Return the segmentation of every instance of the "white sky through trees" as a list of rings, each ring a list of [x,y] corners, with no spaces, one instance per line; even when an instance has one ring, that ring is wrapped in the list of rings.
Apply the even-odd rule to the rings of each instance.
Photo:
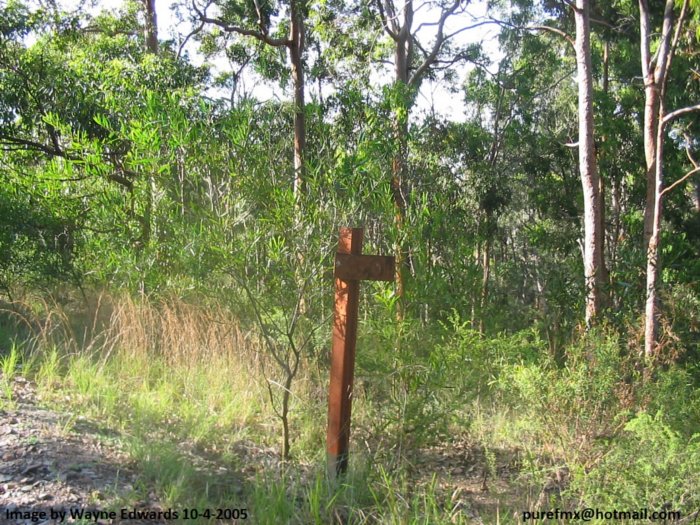
[[[460,121],[465,119],[465,96],[463,85],[469,71],[474,67],[470,64],[458,64],[453,67],[455,81],[451,83],[427,79],[422,83],[416,106],[417,114],[434,112],[438,115],[451,120]],[[159,40],[172,40],[177,47],[192,29],[185,12],[178,17],[172,0],[156,0],[156,6]],[[455,47],[482,42],[485,51],[494,63],[498,55],[498,27],[494,24],[487,24],[460,33],[451,41]],[[272,99],[288,99],[292,94],[280,91],[279,87],[257,77],[248,70],[239,83],[240,90],[262,101]],[[57,4],[59,8],[68,12],[86,11],[94,15],[104,10],[116,12],[123,8],[124,0],[95,0],[88,2],[77,0],[59,0]],[[484,19],[486,8],[486,0],[475,0],[469,3],[467,12],[450,17],[445,26],[445,33],[449,34]],[[435,26],[429,23],[438,21],[440,11],[425,4],[415,12],[414,28],[425,23],[418,36],[425,45],[432,43],[435,33]],[[394,82],[394,74],[390,65],[379,64],[372,75],[372,84],[376,87]],[[192,63],[199,65],[205,62],[205,58],[198,52],[198,43],[190,38],[184,49]],[[222,56],[208,61],[214,75],[230,70],[231,66]],[[208,94],[214,97],[229,98],[231,94],[222,89],[212,88]],[[495,63],[489,68],[495,70]],[[382,34],[379,38],[389,38]],[[310,95],[314,94],[310,87]]]

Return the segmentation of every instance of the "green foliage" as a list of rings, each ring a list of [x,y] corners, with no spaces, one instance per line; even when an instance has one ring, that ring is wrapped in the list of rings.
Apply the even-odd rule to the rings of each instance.
[[[143,475],[168,501],[209,506],[238,497],[222,481],[191,467],[178,444],[183,441],[208,450],[232,470],[241,469],[231,441],[248,439],[276,447],[282,420],[297,461],[286,470],[261,472],[246,488],[257,521],[275,523],[441,523],[467,521],[442,492],[440,479],[415,488],[410,463],[422,448],[468,437],[479,448],[485,480],[503,476],[499,447],[519,447],[516,481],[537,492],[563,464],[573,476],[566,496],[602,507],[677,505],[690,510],[697,499],[700,341],[700,232],[693,179],[664,196],[662,356],[656,370],[645,370],[637,355],[639,319],[645,296],[643,229],[645,184],[641,129],[644,110],[640,84],[636,2],[626,0],[594,5],[593,63],[595,80],[596,155],[605,191],[608,311],[600,329],[581,335],[584,294],[581,259],[583,209],[575,146],[577,132],[575,67],[567,42],[551,32],[522,33],[521,27],[544,24],[570,33],[572,17],[564,2],[489,2],[502,19],[499,56],[491,59],[475,44],[453,56],[473,63],[462,88],[467,110],[464,118],[416,111],[423,99],[420,87],[382,81],[378,73],[395,48],[372,4],[334,0],[300,3],[306,26],[306,143],[303,192],[295,192],[291,132],[297,110],[288,98],[287,49],[208,25],[192,37],[208,60],[224,53],[231,70],[211,73],[163,40],[158,54],[145,52],[139,3],[131,2],[115,14],[70,15],[12,0],[0,7],[0,291],[3,297],[2,370],[3,407],[12,408],[12,378],[21,362],[48,394],[57,388],[77,406],[127,431],[130,454],[143,465]],[[354,463],[345,483],[330,487],[317,463],[323,440],[333,258],[339,226],[365,225],[365,253],[392,254],[401,246],[408,250],[403,319],[396,321],[398,299],[390,283],[363,283],[354,403],[357,443],[368,459]],[[54,321],[43,324],[17,309],[16,297],[54,296],[65,308],[94,307],[90,289],[118,290],[158,304],[151,309],[120,304],[105,320],[54,326],[69,313],[43,313]],[[667,109],[698,103],[697,2],[693,0],[667,85]],[[225,2],[208,5],[224,21],[275,38],[288,38],[290,2]],[[664,156],[668,186],[685,174],[697,149],[698,123],[684,118],[670,126]],[[398,220],[390,178],[395,158],[404,161],[401,190],[406,206]],[[449,60],[425,75],[434,85],[458,91]],[[239,88],[259,78],[277,91],[266,103]],[[214,319],[186,324],[189,303],[204,303]],[[413,38],[414,66],[431,50]],[[663,5],[652,5],[652,25],[660,26]],[[47,307],[36,300],[26,310],[35,313]],[[180,15],[198,17],[183,1]],[[222,344],[239,327],[244,336]],[[214,315],[220,303],[231,317]]]
[[[543,353],[530,362],[518,362],[506,364],[496,379],[498,400],[516,410],[524,419],[533,422],[525,429],[521,429],[521,438],[526,441],[534,438],[539,433],[545,433],[549,439],[563,447],[556,452],[571,462],[586,461],[585,452],[583,458],[579,455],[586,447],[571,447],[572,442],[583,444],[602,437],[613,435],[626,416],[631,388],[637,381],[633,361],[625,358],[615,337],[600,333],[592,333],[566,349],[564,364],[558,364],[553,355]]]
[[[623,436],[614,449],[609,453],[583,478],[575,480],[574,487],[582,491],[587,505],[603,508],[634,508],[644,501],[647,508],[656,510],[665,509],[680,510],[684,516],[695,511],[699,502],[696,488],[700,474],[700,433],[685,438],[666,423],[666,418],[660,412],[653,416],[647,413],[640,413],[626,424]]]

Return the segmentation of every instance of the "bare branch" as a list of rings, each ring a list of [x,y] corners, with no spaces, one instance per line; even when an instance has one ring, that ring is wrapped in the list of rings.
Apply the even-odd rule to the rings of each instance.
[[[604,20],[595,18],[593,17],[589,17],[590,22],[593,24],[601,25],[608,28],[618,32],[620,31],[620,28],[615,26],[612,24]]]
[[[274,38],[262,32],[245,28],[239,26],[231,25],[219,19],[208,17],[205,12],[200,11],[193,0],[192,5],[195,12],[196,12],[200,22],[214,25],[221,28],[226,32],[239,34],[245,36],[250,36],[271,46],[276,47],[290,47],[293,43],[290,39],[282,38]]]
[[[466,26],[447,35],[446,35],[444,40],[446,41],[461,33],[465,31],[471,30],[485,25],[497,23],[492,20],[485,20],[476,23],[469,26]]]
[[[666,81],[671,67],[671,65],[679,39],[689,4],[689,0],[684,0],[680,15],[677,22],[674,34],[668,54],[668,57],[662,77],[663,81],[662,90],[662,97],[664,97],[666,85]]]
[[[408,82],[409,85],[416,85],[422,78],[427,69],[433,64],[446,40],[444,34],[444,26],[448,18],[456,11],[462,0],[455,0],[452,4],[443,11],[438,22],[438,28],[433,47],[428,55],[410,78]]]
[[[387,15],[385,10],[383,6],[382,0],[376,0],[382,23],[384,29],[391,38],[395,41],[398,39],[397,30],[397,25],[395,19],[390,20]]]
[[[662,124],[664,126],[676,119],[691,113],[700,111],[700,104],[686,107],[671,112],[667,114],[663,117]]]
[[[180,59],[182,51],[183,51],[184,47],[187,43],[191,37],[199,33],[203,28],[206,22],[200,21],[199,26],[193,29],[184,39],[179,46],[176,56],[177,59]]]
[[[645,85],[651,80],[650,69],[651,71],[650,44],[650,36],[649,13],[648,4],[647,0],[639,0],[640,22],[640,47],[641,53],[642,73]]]
[[[567,33],[560,29],[545,25],[541,25],[537,26],[528,26],[524,28],[527,30],[533,30],[550,32],[554,34],[558,35],[565,39],[572,47],[575,47],[575,43],[573,38]]]
[[[570,44],[573,49],[575,49],[575,45],[574,38],[563,30],[553,27],[545,25],[525,26],[520,26],[504,21],[491,18],[492,23],[495,23],[501,26],[521,31],[540,31],[553,33],[565,39]]]
[[[667,71],[667,66],[671,41],[671,32],[673,28],[673,18],[674,0],[666,0],[662,30],[661,41],[652,60],[652,64],[654,64],[654,81],[658,86],[662,86],[665,81],[665,75]]]
[[[39,151],[51,157],[61,157],[71,159],[62,149],[57,149],[35,141],[14,137],[0,135],[0,144],[6,151],[29,150]]]
[[[700,165],[691,170],[678,180],[660,192],[661,197],[662,196],[684,182],[697,173],[700,173]]]
[[[692,176],[700,171],[700,162],[693,157],[690,150],[690,146],[693,142],[686,132],[683,137],[687,140],[686,150],[686,154],[694,169],[691,170],[678,180],[666,188],[663,189],[660,194],[662,196],[687,180]]]
[[[125,187],[130,190],[134,189],[132,181],[116,173],[112,173],[107,175],[108,179],[121,185]]]

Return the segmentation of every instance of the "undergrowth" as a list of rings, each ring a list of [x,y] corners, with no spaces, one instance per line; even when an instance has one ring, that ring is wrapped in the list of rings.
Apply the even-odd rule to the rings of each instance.
[[[2,409],[12,410],[11,381],[16,373],[34,378],[46,403],[65,404],[114,428],[141,475],[140,491],[154,489],[166,505],[183,508],[248,507],[252,523],[426,523],[473,523],[477,513],[485,523],[517,523],[522,511],[551,508],[671,508],[690,515],[700,504],[696,488],[700,479],[700,400],[696,369],[672,364],[650,376],[612,332],[589,333],[566,348],[564,360],[555,359],[534,330],[486,338],[455,317],[443,325],[428,327],[412,323],[363,323],[358,348],[353,419],[353,451],[350,472],[335,484],[327,479],[324,462],[325,385],[323,358],[306,357],[292,396],[293,460],[280,459],[280,426],[269,406],[267,378],[262,373],[267,356],[256,332],[243,330],[233,313],[213,303],[196,307],[176,299],[155,301],[101,295],[90,301],[87,312],[38,301],[16,306],[17,316],[5,312],[5,321],[14,319],[15,340],[0,358]],[[467,442],[473,453],[463,470],[474,471],[485,495],[476,497],[475,480],[418,460],[431,447],[447,457],[456,442]]]

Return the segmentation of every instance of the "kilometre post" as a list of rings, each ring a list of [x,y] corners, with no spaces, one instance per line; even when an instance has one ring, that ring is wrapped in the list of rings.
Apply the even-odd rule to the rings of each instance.
[[[347,471],[355,355],[357,333],[359,298],[359,280],[393,280],[395,263],[393,257],[362,255],[363,228],[341,228],[334,272],[335,282],[335,297],[332,341],[327,442],[328,472],[332,480]]]

